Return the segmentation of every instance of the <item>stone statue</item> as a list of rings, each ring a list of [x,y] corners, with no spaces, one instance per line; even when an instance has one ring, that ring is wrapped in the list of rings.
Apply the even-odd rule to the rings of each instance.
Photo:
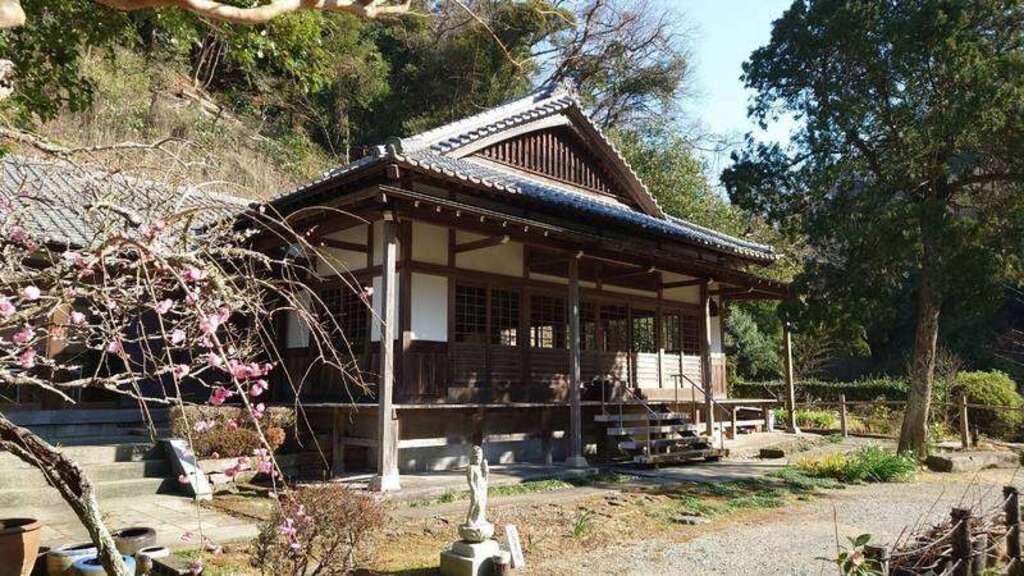
[[[465,523],[459,529],[460,538],[468,542],[482,542],[490,538],[494,532],[494,526],[486,520],[486,514],[489,468],[480,446],[473,446],[470,456],[470,463],[467,469],[467,479],[470,490],[470,505]]]

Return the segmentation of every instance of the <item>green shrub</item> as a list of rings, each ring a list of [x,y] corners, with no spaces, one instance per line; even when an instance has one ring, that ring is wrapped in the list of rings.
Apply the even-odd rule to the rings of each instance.
[[[868,446],[850,454],[837,453],[817,458],[798,461],[795,465],[797,469],[812,477],[829,478],[849,483],[864,482],[895,482],[908,480],[915,472],[917,468],[915,461],[908,457],[899,455],[892,451],[873,446]]]
[[[1008,406],[1015,409],[1011,410],[988,408],[970,408],[968,421],[975,426],[984,433],[994,437],[1012,439],[1020,437],[1022,433],[1021,429],[1024,422],[1020,408],[1024,403],[1024,399],[1017,391],[1015,382],[1006,374],[998,371],[990,372],[965,372],[958,375],[952,387],[953,398],[965,392],[969,403],[990,406]]]
[[[839,423],[839,418],[834,412],[818,409],[797,409],[795,415],[797,426],[804,429],[821,430],[829,430],[838,427]],[[776,422],[785,422],[787,417],[785,408],[775,409],[775,416]]]
[[[906,380],[881,377],[848,382],[829,382],[817,380],[802,380],[795,384],[798,402],[819,401],[838,401],[841,394],[845,394],[847,400],[854,401],[883,399],[888,400],[905,400],[908,388]],[[756,382],[735,382],[731,384],[730,396],[740,398],[768,398],[781,399],[785,393],[785,383],[779,380]]]
[[[242,408],[230,406],[184,406],[184,413],[181,407],[176,407],[171,410],[170,419],[172,436],[180,438],[191,438],[193,450],[197,457],[202,458],[214,456],[225,458],[251,455],[254,449],[264,448],[252,421],[244,412]],[[288,436],[286,431],[294,427],[295,418],[293,410],[285,408],[269,408],[264,413],[260,425],[269,443],[275,450],[285,443]],[[213,422],[213,427],[196,427],[196,422]],[[232,420],[235,425],[229,425]]]

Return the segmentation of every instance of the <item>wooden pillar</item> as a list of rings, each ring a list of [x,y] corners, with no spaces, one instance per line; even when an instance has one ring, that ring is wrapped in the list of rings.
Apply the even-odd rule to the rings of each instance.
[[[796,434],[801,433],[796,422],[796,407],[795,382],[793,364],[791,324],[787,321],[783,323],[783,346],[784,375],[786,386],[786,403],[787,419],[786,426],[789,431]]]
[[[395,371],[394,348],[395,327],[398,320],[395,313],[396,290],[396,270],[397,250],[396,227],[393,213],[385,211],[382,225],[383,237],[381,305],[379,325],[380,329],[380,361],[378,381],[378,397],[377,474],[371,482],[371,489],[377,491],[391,491],[400,489],[398,466],[398,422],[393,406],[393,395]]]
[[[958,400],[959,407],[960,433],[961,443],[963,449],[969,449],[971,446],[971,442],[969,428],[969,420],[966,393],[960,393]]]
[[[970,525],[974,513],[969,509],[954,508],[951,512],[951,519],[954,529],[951,539],[952,549],[951,560],[956,568],[951,572],[955,576],[969,576],[971,567],[972,543]]]
[[[713,374],[711,354],[711,298],[708,283],[704,282],[700,287],[701,312],[699,317],[701,346],[701,385],[704,389],[706,413],[706,435],[710,437],[714,435],[714,425],[715,419],[713,399]]]
[[[589,465],[583,456],[582,437],[582,420],[580,390],[581,368],[580,323],[580,310],[578,276],[578,267],[579,263],[577,258],[570,258],[568,265],[568,302],[569,342],[570,426],[570,455],[566,463],[573,467],[585,467]]]
[[[1021,537],[1021,514],[1019,492],[1017,488],[1012,486],[1005,486],[1003,492],[1005,501],[1004,508],[1006,518],[1007,532],[1006,537],[1007,555],[1009,557],[1008,576],[1014,576],[1024,575],[1024,560],[1022,560]]]
[[[848,409],[845,395],[844,393],[840,395],[840,417],[841,433],[844,438],[849,437],[848,426]]]

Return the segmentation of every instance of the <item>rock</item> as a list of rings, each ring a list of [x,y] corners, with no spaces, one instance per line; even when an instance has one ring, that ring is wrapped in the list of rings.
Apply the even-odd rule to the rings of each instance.
[[[690,525],[699,525],[708,523],[708,519],[697,516],[686,514],[681,514],[672,517],[671,520],[677,524]]]
[[[763,459],[780,459],[786,457],[786,452],[783,448],[775,447],[770,447],[766,448],[761,448],[759,452],[759,457]]]
[[[490,522],[477,525],[472,525],[464,524],[459,526],[458,531],[460,537],[463,541],[474,542],[484,542],[493,536],[494,532],[494,526]]]
[[[931,455],[925,460],[928,468],[937,472],[973,472],[990,468],[1005,468],[1010,469],[1017,468],[1021,463],[1021,457],[1014,452],[1002,451],[982,451],[973,450],[969,451],[950,452]]]

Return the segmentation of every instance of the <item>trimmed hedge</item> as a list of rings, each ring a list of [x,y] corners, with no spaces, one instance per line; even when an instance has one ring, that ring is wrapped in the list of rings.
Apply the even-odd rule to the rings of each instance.
[[[964,390],[969,403],[993,406],[1006,406],[1014,408],[1009,410],[970,408],[968,419],[972,426],[991,436],[1013,440],[1021,437],[1024,420],[1021,415],[1020,408],[1024,403],[1024,399],[1017,391],[1016,383],[1005,373],[997,371],[990,372],[964,372],[957,375],[951,391],[955,398]]]
[[[796,383],[797,402],[830,401],[838,401],[841,394],[845,394],[849,401],[884,400],[905,400],[909,385],[905,380],[890,378],[874,378],[848,382],[831,382],[816,380],[803,380]],[[780,380],[759,382],[736,382],[731,384],[731,396],[739,398],[769,398],[782,399],[785,394],[785,382]]]

